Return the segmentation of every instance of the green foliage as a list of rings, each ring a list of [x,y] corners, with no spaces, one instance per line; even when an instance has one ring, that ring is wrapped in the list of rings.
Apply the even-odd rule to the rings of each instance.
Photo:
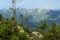
[[[0,21],[0,40],[30,40],[26,33],[20,33],[20,30],[16,28],[15,30],[15,21],[10,19],[8,19],[4,21]],[[16,30],[17,30],[17,31],[16,32]]]
[[[10,40],[10,38],[14,31],[15,22],[10,20],[5,20],[7,21],[1,21],[0,24],[0,38],[3,40]]]
[[[13,34],[10,40],[19,40],[19,37]]]
[[[24,27],[25,32],[30,33],[32,33],[32,29],[29,27]]]
[[[48,26],[46,22],[47,21],[43,21],[41,27],[39,27],[43,30],[46,30]]]
[[[59,31],[58,27],[55,22],[53,22],[51,28],[47,30],[44,34],[44,40],[60,40],[60,29]]]
[[[29,38],[26,33],[20,33],[19,36],[19,40],[29,40]]]
[[[41,33],[43,33],[47,30],[45,29],[48,29],[48,26],[46,21],[43,21],[41,24],[37,25],[36,30],[37,31]]]
[[[20,26],[23,26],[23,14],[20,14]]]
[[[40,32],[40,34],[41,32],[43,36],[43,40],[60,40],[60,26],[56,25],[56,23],[54,22],[50,23],[53,25],[47,25],[46,21],[43,21],[41,25],[37,25],[36,31]],[[48,29],[48,26],[52,26],[50,27]],[[46,31],[46,29],[47,29],[47,30]]]
[[[10,19],[2,20],[4,19],[2,15],[0,15],[0,40],[34,40],[34,38],[30,39],[29,37],[31,37],[30,34],[31,36],[32,30],[28,25],[26,27],[23,27],[23,25],[23,23],[21,23],[20,26],[22,26],[22,28],[24,28],[24,31],[26,32],[19,32],[21,31],[17,28],[16,27],[16,21],[14,21],[14,18]],[[40,24],[42,25],[37,25],[37,26],[34,31],[41,32],[41,33],[43,36],[43,40],[60,40],[60,26],[56,25],[56,23],[54,22],[50,23],[52,24],[51,27],[48,28],[49,25],[48,25],[46,21],[44,21]],[[23,15],[19,15],[21,16],[21,21],[23,22],[23,19],[22,20]],[[24,20],[27,22],[28,21],[28,17]],[[28,34],[29,36],[27,36]],[[17,25],[18,27],[18,24]],[[47,29],[47,30],[46,31],[46,29]]]
[[[0,13],[0,21],[2,21],[4,19],[2,15]]]

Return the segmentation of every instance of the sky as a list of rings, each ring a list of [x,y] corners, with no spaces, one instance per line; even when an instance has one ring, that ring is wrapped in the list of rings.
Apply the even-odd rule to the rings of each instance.
[[[23,6],[21,7],[23,8],[30,9],[35,8],[48,9],[60,9],[60,0],[24,0],[20,3],[17,3],[17,7]],[[0,0],[0,9],[7,9],[11,7],[11,0]]]

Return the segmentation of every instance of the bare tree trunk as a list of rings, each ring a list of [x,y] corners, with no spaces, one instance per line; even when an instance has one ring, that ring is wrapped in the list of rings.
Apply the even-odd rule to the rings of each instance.
[[[17,2],[21,2],[23,0],[18,1],[20,0],[12,0],[12,8],[11,8],[13,12],[13,15],[15,24],[14,31],[16,32],[18,28],[17,26],[18,24],[17,25],[16,15],[17,5],[16,7],[17,3]]]
[[[13,16],[15,24],[14,31],[14,33],[17,32],[17,28],[18,30],[17,25],[16,14],[16,0],[12,0],[12,6]]]

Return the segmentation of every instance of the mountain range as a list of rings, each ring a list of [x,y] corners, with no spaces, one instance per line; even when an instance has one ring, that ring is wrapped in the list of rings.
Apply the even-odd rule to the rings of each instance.
[[[60,24],[60,10],[55,10],[43,9],[27,9],[23,8],[21,9],[17,9],[16,12],[16,17],[19,22],[20,22],[20,15],[21,13],[24,17],[23,18],[24,20],[27,16],[28,18],[28,22],[23,21],[25,26],[27,24],[30,26],[34,27],[36,23],[37,25],[39,23],[43,20],[47,20],[48,23],[52,23],[50,22],[54,21],[58,24]],[[5,18],[11,18],[13,16],[13,12],[9,9],[2,9],[4,10],[0,10],[0,12],[4,17]]]

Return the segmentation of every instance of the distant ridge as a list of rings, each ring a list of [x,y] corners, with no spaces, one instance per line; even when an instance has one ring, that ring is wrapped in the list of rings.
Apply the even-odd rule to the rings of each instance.
[[[51,22],[53,20],[57,22],[55,23],[60,23],[60,10],[59,9],[55,10],[43,9],[28,9],[22,8],[24,9],[17,9],[17,11],[15,12],[17,12],[16,16],[18,21],[20,21],[20,14],[23,14],[24,15],[23,19],[27,17],[29,18],[29,22],[28,20],[29,25],[33,25],[33,26],[37,23],[43,20],[48,20],[46,21]],[[13,12],[11,10],[7,9],[7,11],[5,8],[4,10],[0,10],[0,12],[4,17],[5,18],[11,18],[13,16]]]

